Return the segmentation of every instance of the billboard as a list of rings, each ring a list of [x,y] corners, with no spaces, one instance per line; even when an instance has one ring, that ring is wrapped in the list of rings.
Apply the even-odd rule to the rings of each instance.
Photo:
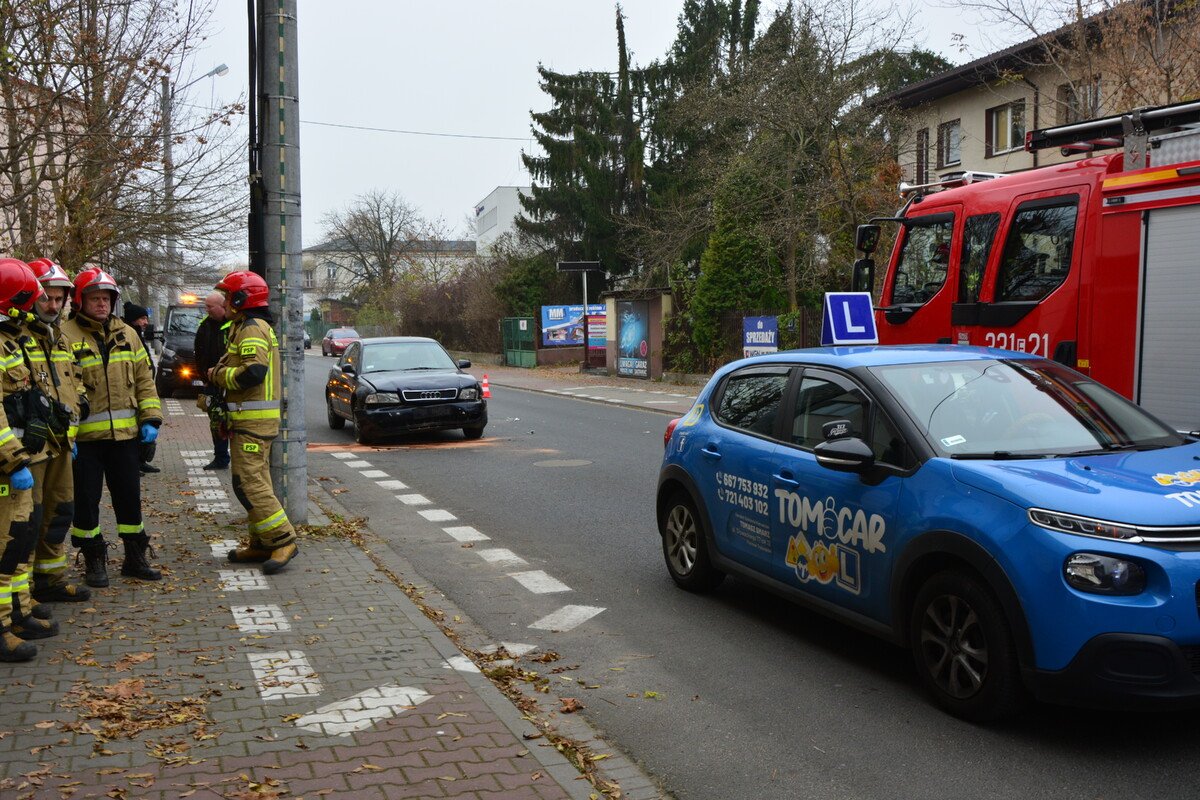
[[[591,323],[592,330],[585,330],[583,305],[550,305],[541,307],[542,347],[569,346],[583,346],[586,338],[589,347],[604,347],[605,330],[602,322],[605,312],[605,304],[588,304],[586,313],[589,317],[601,317],[601,325],[594,318]],[[592,339],[597,335],[594,329],[599,329],[599,342],[593,343]]]
[[[647,378],[649,374],[649,303],[645,301],[618,301],[616,305],[617,315],[617,338],[618,342],[617,375]]]

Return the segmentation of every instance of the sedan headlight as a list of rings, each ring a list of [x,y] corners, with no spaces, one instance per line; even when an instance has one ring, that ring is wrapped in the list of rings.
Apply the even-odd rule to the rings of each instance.
[[[365,403],[369,405],[390,404],[399,403],[400,399],[397,393],[391,392],[369,393],[365,399]]]
[[[1140,542],[1142,538],[1134,526],[1035,508],[1029,510],[1028,515],[1031,522],[1041,527],[1061,532],[1106,539],[1114,539],[1123,541]]]
[[[1064,577],[1070,586],[1084,592],[1111,595],[1133,595],[1144,591],[1146,584],[1145,570],[1137,563],[1124,559],[1093,553],[1074,553],[1064,562]]]
[[[477,387],[461,388],[459,394],[459,399],[472,401],[479,399],[479,391]]]

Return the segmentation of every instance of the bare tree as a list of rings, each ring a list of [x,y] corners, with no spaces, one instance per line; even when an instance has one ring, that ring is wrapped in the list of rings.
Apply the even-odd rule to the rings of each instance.
[[[178,275],[211,260],[215,252],[227,252],[244,219],[244,149],[235,124],[242,109],[240,103],[195,114],[182,96],[173,96],[171,137],[176,153],[171,165],[177,186],[172,203],[164,193],[162,77],[171,85],[186,75],[204,35],[213,0],[176,3],[169,0],[42,0],[30,3],[0,0],[0,47],[5,62],[0,74],[3,136],[0,140],[0,185],[8,190],[0,201],[0,248],[25,257],[48,254],[72,269],[94,261],[113,265],[122,278],[144,284],[157,282],[168,273]],[[159,248],[167,239],[180,240],[187,256],[181,264],[166,264]]]
[[[395,192],[372,190],[356,198],[344,210],[327,213],[322,222],[328,249],[340,257],[343,267],[349,274],[348,285],[330,288],[361,294],[391,291],[402,280],[410,280],[412,262],[429,228],[415,208]]]

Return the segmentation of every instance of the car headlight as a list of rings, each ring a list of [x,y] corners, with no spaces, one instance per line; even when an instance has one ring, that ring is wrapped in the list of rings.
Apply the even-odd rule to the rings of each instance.
[[[398,394],[393,392],[381,392],[379,393],[372,393],[367,395],[364,402],[369,405],[396,403],[400,401]]]
[[[459,400],[477,400],[479,396],[479,391],[477,387],[461,388],[459,394]]]
[[[1144,569],[1138,564],[1132,561],[1105,555],[1084,552],[1072,554],[1064,563],[1064,577],[1070,586],[1084,592],[1111,595],[1133,595],[1142,592],[1146,585],[1146,577]]]
[[[1099,538],[1135,542],[1141,542],[1142,538],[1135,527],[1129,525],[1084,517],[1075,515],[1035,508],[1029,510],[1028,515],[1031,522],[1041,527],[1062,532]]]

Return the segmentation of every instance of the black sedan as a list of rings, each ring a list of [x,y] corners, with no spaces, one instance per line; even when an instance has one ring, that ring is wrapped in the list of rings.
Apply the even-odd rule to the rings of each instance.
[[[468,360],[455,361],[436,340],[419,337],[388,337],[364,339],[350,343],[338,363],[330,372],[326,390],[328,422],[332,429],[342,429],[347,420],[354,422],[356,441],[367,443],[386,436],[425,431],[461,429],[468,440],[482,438],[487,421],[487,404],[478,381],[462,370],[471,367]]]

